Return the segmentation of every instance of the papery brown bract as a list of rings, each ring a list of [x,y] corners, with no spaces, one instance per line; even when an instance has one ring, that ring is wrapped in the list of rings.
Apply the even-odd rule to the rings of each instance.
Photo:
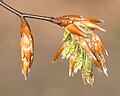
[[[53,62],[58,61],[56,60],[60,57],[61,53],[64,49],[66,45],[64,44],[66,43],[62,43],[55,56],[54,57],[53,61],[55,61]]]
[[[99,19],[91,18],[83,17],[79,20],[84,21],[89,21],[95,23],[100,23],[105,22],[103,20]]]
[[[84,85],[86,85],[86,81],[85,78],[86,80],[85,75],[83,69],[84,64],[81,69],[81,74]]]
[[[88,36],[74,24],[70,24],[66,26],[65,30],[69,31],[70,32],[75,35],[86,37]]]
[[[75,57],[76,56],[71,56],[69,60],[69,76],[73,76],[73,74],[72,74],[74,69]]]
[[[91,41],[93,44],[95,51],[97,59],[97,61],[93,61],[95,65],[96,64],[100,64],[102,68],[102,69],[106,76],[108,76],[107,72],[107,68],[105,64],[105,61],[104,54],[108,55],[108,53],[104,45],[99,36],[93,33],[92,37],[93,36],[93,38],[91,40]],[[100,68],[100,67],[99,66],[99,68]]]
[[[106,32],[107,31],[98,25],[94,23],[89,21],[81,20],[80,22],[85,26],[92,29],[95,29]]]
[[[23,74],[26,81],[28,73],[29,72],[33,62],[34,48],[33,36],[32,36],[30,28],[26,20],[25,19],[21,19],[21,27],[20,32],[21,36],[20,43],[21,59],[22,74]]]
[[[99,44],[95,43],[94,48],[95,46],[95,50],[98,54],[100,59],[101,58],[104,62],[105,61],[103,53],[101,48]]]
[[[90,48],[86,41],[83,37],[80,37],[79,40],[79,42],[82,47],[93,59],[97,60],[94,54]]]
[[[97,44],[99,44],[99,45],[105,54],[108,56],[108,53],[102,41],[98,35],[94,34]]]
[[[101,65],[100,61],[92,59],[91,59],[94,64],[102,71],[103,71],[102,65]]]

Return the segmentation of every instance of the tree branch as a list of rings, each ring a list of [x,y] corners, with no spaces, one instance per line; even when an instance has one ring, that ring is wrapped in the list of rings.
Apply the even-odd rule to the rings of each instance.
[[[52,23],[60,25],[58,21],[53,17],[43,16],[31,14],[25,13],[23,13],[13,8],[4,2],[0,0],[0,5],[7,10],[13,13],[19,17],[22,18],[29,18],[42,20],[51,22]]]

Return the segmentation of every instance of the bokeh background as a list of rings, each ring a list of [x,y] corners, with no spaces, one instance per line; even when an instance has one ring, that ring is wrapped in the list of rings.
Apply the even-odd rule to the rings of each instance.
[[[87,17],[93,17],[102,19],[105,21],[102,25],[107,31],[107,33],[96,31],[95,32],[100,35],[104,42],[109,53],[109,57],[106,57],[106,62],[108,69],[109,77],[107,77],[102,73],[95,70],[95,81],[93,89],[90,85],[84,86],[82,81],[80,71],[73,78],[68,76],[68,60],[63,60],[59,59],[56,63],[52,64],[52,60],[61,42],[63,34],[63,30],[58,25],[52,24],[48,22],[30,19],[27,19],[31,27],[34,38],[35,44],[35,56],[33,65],[30,74],[29,72],[28,80],[25,82],[23,77],[21,73],[20,58],[19,44],[20,38],[20,21],[18,17],[4,9],[0,5],[0,96],[120,96],[120,47],[120,11],[119,13],[120,7],[120,0],[3,0],[7,3],[13,7],[23,12],[51,16],[59,16],[63,15],[74,14],[81,15]]]

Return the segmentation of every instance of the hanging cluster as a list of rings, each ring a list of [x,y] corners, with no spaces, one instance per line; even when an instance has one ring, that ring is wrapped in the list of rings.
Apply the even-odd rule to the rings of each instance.
[[[62,59],[65,59],[63,58],[69,59],[69,76],[72,76],[78,72],[78,70],[80,70],[82,75],[82,78],[85,85],[86,83],[86,82],[92,85],[93,85],[94,81],[93,68],[94,65],[102,71],[108,76],[107,71],[107,67],[106,69],[104,54],[108,55],[107,51],[104,45],[99,36],[94,33],[93,31],[94,29],[102,31],[107,31],[95,23],[102,23],[103,21],[99,19],[90,18],[86,18],[81,16],[75,15],[67,15],[65,16],[57,17],[56,20],[59,21],[60,26],[62,26],[64,30],[63,42],[61,45],[54,58],[54,61],[56,61],[60,56],[62,52]]]
[[[54,58],[53,61],[57,61],[60,56],[61,55],[62,55],[62,59],[69,59],[69,76],[73,76],[80,70],[84,84],[88,83],[92,85],[93,85],[94,81],[93,68],[94,65],[100,70],[104,72],[106,76],[108,76],[107,72],[107,68],[105,63],[105,59],[104,55],[108,55],[107,51],[102,41],[98,35],[93,32],[94,30],[98,30],[106,32],[107,31],[100,26],[96,23],[101,23],[104,21],[103,20],[92,18],[88,18],[76,15],[68,15],[57,17],[42,16],[38,15],[30,14],[21,12],[13,8],[1,0],[0,1],[0,6],[1,6],[12,13],[13,13],[21,19],[21,25],[20,32],[21,36],[20,43],[21,61],[22,73],[26,81],[28,73],[30,70],[33,62],[34,54],[34,42],[33,37],[31,32],[30,27],[25,18],[29,18],[47,21],[61,26],[64,30],[63,40],[61,45]]]
[[[105,59],[104,54],[108,55],[107,51],[103,43],[98,35],[93,32],[95,29],[98,30],[106,32],[104,31],[107,31],[97,24],[95,23],[102,23],[103,21],[99,19],[89,18],[84,17],[76,15],[65,15],[67,16],[63,16],[54,18],[55,21],[59,23],[56,23],[61,26],[64,30],[63,41],[61,45],[54,58],[54,61],[58,61],[57,60],[60,56],[62,53],[62,59],[67,58],[65,59],[69,59],[69,76],[74,76],[78,71],[79,70],[81,71],[82,77],[84,84],[86,84],[86,82],[92,85],[93,85],[94,81],[93,68],[94,65],[108,76],[107,71],[107,69],[105,63]],[[22,18],[21,21],[21,28],[20,32],[21,36],[20,45],[21,57],[21,61],[22,73],[24,76],[26,81],[28,73],[29,72],[33,62],[34,51],[34,47],[33,36],[32,36],[30,28],[25,18]]]

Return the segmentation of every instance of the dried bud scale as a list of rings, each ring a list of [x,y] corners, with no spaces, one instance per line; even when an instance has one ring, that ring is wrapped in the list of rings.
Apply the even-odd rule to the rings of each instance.
[[[25,19],[21,19],[21,24],[20,35],[21,33],[20,45],[21,59],[22,74],[24,75],[26,81],[28,73],[30,70],[33,62],[34,50],[34,45],[33,36],[32,36],[30,28],[26,20]]]

